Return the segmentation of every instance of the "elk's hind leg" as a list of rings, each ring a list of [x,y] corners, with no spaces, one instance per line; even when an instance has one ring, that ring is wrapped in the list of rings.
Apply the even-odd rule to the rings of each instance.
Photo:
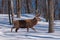
[[[17,32],[19,28],[17,28],[16,27],[15,32]]]
[[[31,29],[32,29],[36,32],[38,31],[34,30],[36,29],[32,27]]]
[[[11,33],[12,31],[15,27],[12,27],[11,29]]]

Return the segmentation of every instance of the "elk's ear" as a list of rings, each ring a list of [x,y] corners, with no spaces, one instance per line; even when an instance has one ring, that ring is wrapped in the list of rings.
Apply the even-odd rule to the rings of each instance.
[[[39,17],[40,15],[41,14],[36,14],[36,17]]]

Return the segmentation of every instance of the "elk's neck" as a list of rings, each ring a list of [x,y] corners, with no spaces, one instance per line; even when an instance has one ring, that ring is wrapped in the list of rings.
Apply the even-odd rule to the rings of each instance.
[[[37,20],[35,17],[32,21],[32,24],[36,25],[38,21]]]

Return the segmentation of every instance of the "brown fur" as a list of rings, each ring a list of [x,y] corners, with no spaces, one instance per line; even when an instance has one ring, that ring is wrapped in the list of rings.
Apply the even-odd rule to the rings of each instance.
[[[11,33],[13,28],[16,28],[15,31],[16,32],[17,32],[19,28],[27,28],[27,33],[29,30],[29,28],[34,29],[32,30],[37,31],[32,27],[35,26],[37,24],[39,18],[40,21],[40,19],[39,17],[38,19],[39,15],[35,15],[37,16],[32,19],[20,20],[16,20],[12,23],[14,23],[14,27],[11,28],[11,29]]]

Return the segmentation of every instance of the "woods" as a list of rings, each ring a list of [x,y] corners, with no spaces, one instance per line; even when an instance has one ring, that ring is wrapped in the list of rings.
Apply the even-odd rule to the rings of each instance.
[[[23,15],[24,13],[29,14],[35,14],[35,15],[39,14],[44,18],[46,19],[46,22],[49,22],[49,26],[48,31],[50,33],[54,32],[54,20],[59,19],[60,19],[60,12],[60,8],[59,11],[59,15],[57,16],[56,15],[56,11],[58,7],[58,5],[57,7],[58,1],[54,0],[33,0],[35,1],[31,0],[14,0],[16,1],[12,0],[8,0],[8,11],[7,12],[9,16],[9,23],[12,24],[13,23],[15,12],[17,16],[17,18],[20,18],[22,13]],[[3,15],[5,12],[4,7],[6,6],[3,6],[7,4],[5,4],[5,0],[2,0],[2,11]],[[16,3],[14,7],[14,1]],[[16,13],[15,11],[16,9]],[[59,17],[58,19],[57,17],[58,17]],[[14,10],[14,8],[15,8],[15,9]]]
[[[0,0],[0,40],[60,40],[60,0]]]

